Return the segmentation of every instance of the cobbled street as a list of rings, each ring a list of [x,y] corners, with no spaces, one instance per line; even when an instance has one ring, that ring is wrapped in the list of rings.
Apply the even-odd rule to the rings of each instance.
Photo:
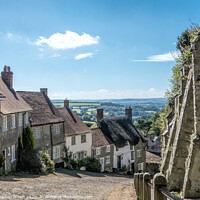
[[[113,174],[109,174],[93,173],[84,171],[72,171],[60,169],[53,174],[46,176],[41,176],[25,174],[18,174],[14,176],[0,177],[0,199],[65,199],[72,199],[77,200],[81,199],[102,200],[135,200],[135,195],[133,187],[133,180],[132,176],[125,176]]]

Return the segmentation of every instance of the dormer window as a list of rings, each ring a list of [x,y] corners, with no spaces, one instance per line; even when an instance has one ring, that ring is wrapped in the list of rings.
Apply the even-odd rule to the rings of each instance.
[[[11,115],[12,123],[12,124],[11,128],[13,128],[11,129],[16,128],[15,123],[15,114],[13,114]]]
[[[110,152],[110,145],[107,145],[106,148],[106,152]]]
[[[2,129],[2,131],[7,131],[7,116],[3,116]]]

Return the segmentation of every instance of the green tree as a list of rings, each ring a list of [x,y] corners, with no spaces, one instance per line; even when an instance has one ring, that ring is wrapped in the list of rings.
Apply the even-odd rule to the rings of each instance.
[[[151,127],[152,122],[150,120],[140,119],[136,122],[135,127],[136,125],[136,127],[139,131],[140,132],[145,136],[146,136],[149,131]]]
[[[33,150],[34,148],[35,141],[34,140],[33,133],[30,127],[28,126],[27,126],[24,131],[23,134],[22,140],[23,142],[23,148],[25,151],[29,150]]]

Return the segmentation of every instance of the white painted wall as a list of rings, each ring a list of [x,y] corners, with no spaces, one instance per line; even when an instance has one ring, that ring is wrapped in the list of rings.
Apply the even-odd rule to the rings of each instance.
[[[73,135],[76,136],[76,143],[75,145],[71,145],[72,136],[67,136],[66,139],[66,147],[69,148],[69,152],[72,152],[74,154],[81,151],[87,151],[87,156],[90,156],[91,158],[91,154],[92,138],[92,133],[85,133],[86,137],[86,141],[85,143],[81,143],[81,135]]]
[[[129,170],[131,170],[131,163],[135,161],[133,160],[131,160],[131,151],[135,151],[134,150],[134,145],[132,150],[130,148],[130,144],[127,145],[122,148],[118,148],[120,149],[117,151],[116,150],[116,145],[114,148],[114,164],[113,162],[114,168],[117,168],[117,156],[120,156],[121,155],[121,166],[122,168],[124,164],[127,168],[128,166],[130,167]]]

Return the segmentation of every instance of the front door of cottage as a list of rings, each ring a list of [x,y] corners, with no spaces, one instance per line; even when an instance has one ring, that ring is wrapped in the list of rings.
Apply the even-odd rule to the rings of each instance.
[[[121,169],[121,155],[119,156],[117,156],[117,168],[120,169]]]
[[[104,170],[104,157],[103,157],[101,158],[100,159],[101,167],[102,171],[101,169],[102,173]]]

